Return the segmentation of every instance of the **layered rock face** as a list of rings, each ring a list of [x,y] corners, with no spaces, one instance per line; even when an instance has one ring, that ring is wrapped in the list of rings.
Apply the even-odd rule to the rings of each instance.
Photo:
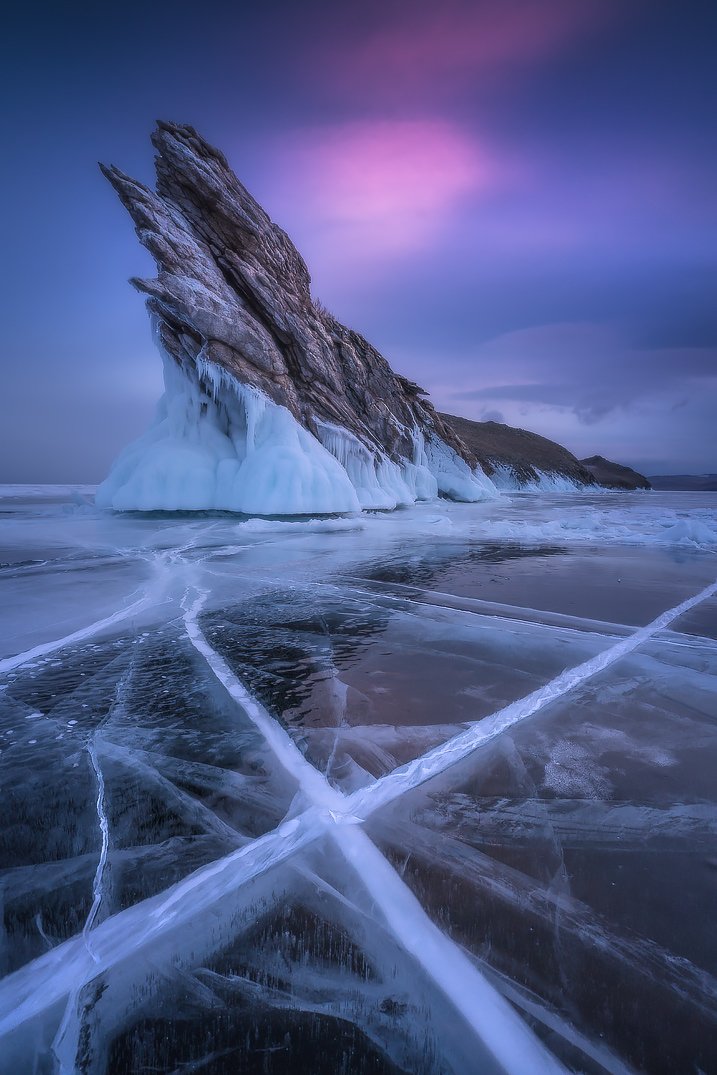
[[[309,271],[293,244],[240,183],[223,157],[191,128],[160,122],[152,138],[156,152],[156,193],[112,167],[102,169],[132,217],[138,237],[157,262],[157,278],[131,282],[146,295],[165,369],[165,393],[153,428],[122,454],[98,492],[98,504],[121,510],[178,510],[223,509],[260,514],[295,514],[391,507],[440,495],[471,502],[496,494],[473,453],[433,408],[417,385],[394,373],[385,359],[361,336],[338,322],[311,298]]]

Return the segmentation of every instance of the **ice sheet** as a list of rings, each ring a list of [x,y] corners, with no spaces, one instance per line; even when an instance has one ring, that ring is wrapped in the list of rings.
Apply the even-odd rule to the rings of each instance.
[[[0,583],[5,645],[0,683],[1,886],[4,915],[0,992],[0,1070],[110,1071],[134,1068],[292,1071],[308,1063],[316,1070],[441,1072],[555,1070],[711,1070],[715,1056],[717,954],[704,928],[715,896],[711,859],[717,815],[713,777],[717,647],[710,637],[717,561],[708,540],[662,543],[665,531],[717,525],[713,502],[663,494],[533,494],[471,505],[418,503],[403,511],[341,518],[243,519],[220,514],[107,516],[82,497],[35,489],[4,499]]]
[[[490,950],[493,964],[545,998],[562,996],[578,1029],[599,1028],[599,1036],[630,1063],[647,1070],[688,1070],[692,1063],[709,1070],[717,1039],[717,948],[702,916],[717,896],[712,860],[717,811],[713,774],[717,647],[658,632],[653,639],[548,708],[540,721],[520,723],[486,747],[396,800],[396,804],[375,816],[368,830],[396,862],[408,862],[405,877],[424,904],[446,914],[452,935],[478,954]]]

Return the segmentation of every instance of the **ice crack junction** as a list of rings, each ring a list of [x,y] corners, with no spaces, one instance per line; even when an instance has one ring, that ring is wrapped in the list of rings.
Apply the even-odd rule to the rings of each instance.
[[[630,653],[698,604],[717,594],[717,581],[586,662],[565,671],[540,689],[485,718],[442,745],[348,797],[341,794],[304,757],[288,735],[251,694],[206,640],[196,620],[208,597],[208,591],[198,591],[190,606],[188,590],[182,603],[187,634],[220,683],[259,728],[284,768],[295,776],[311,805],[299,816],[185,878],[168,892],[144,901],[106,919],[92,930],[92,953],[81,935],[59,945],[0,982],[0,1036],[76,994],[84,983],[141,950],[152,941],[216,907],[220,900],[328,833],[355,868],[395,936],[470,1023],[480,1041],[490,1050],[502,1071],[524,1074],[528,1057],[531,1072],[560,1070],[560,1064],[543,1049],[525,1025],[467,958],[429,919],[416,899],[360,826],[374,811],[446,769],[504,731],[537,712]]]
[[[394,936],[463,1017],[476,1034],[499,1071],[523,1075],[527,1057],[535,1074],[564,1070],[557,1060],[551,1056],[507,1002],[489,983],[461,949],[434,924],[412,892],[360,826],[362,819],[353,808],[351,799],[330,785],[326,777],[307,760],[288,734],[241,682],[203,635],[197,619],[208,598],[208,591],[202,589],[185,613],[187,635],[227,692],[238,703],[261,732],[280,763],[296,780],[313,807],[317,808],[320,828],[329,836],[359,877]],[[295,836],[301,829],[301,818],[283,823],[290,826],[287,836]]]

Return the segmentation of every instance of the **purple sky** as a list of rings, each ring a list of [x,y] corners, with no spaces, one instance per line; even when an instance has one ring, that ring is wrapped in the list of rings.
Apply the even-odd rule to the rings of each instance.
[[[425,385],[440,408],[470,417],[505,420],[559,440],[581,457],[598,452],[650,473],[717,470],[717,188],[716,93],[717,5],[711,0],[519,0],[343,3],[188,4],[110,5],[19,5],[5,34],[2,73],[10,167],[3,172],[4,391],[0,396],[0,481],[93,481],[102,478],[117,451],[148,424],[162,386],[142,301],[125,279],[152,272],[127,217],[95,165],[102,158],[149,182],[153,165],[149,134],[156,116],[191,123],[224,150],[239,176],[295,241],[312,271],[315,295],[380,348],[396,369]]]

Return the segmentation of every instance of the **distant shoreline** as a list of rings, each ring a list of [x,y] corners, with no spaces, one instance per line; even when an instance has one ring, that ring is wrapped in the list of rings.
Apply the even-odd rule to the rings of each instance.
[[[665,491],[713,492],[717,490],[717,472],[697,475],[684,474],[678,475],[649,475],[648,479],[654,489]]]

